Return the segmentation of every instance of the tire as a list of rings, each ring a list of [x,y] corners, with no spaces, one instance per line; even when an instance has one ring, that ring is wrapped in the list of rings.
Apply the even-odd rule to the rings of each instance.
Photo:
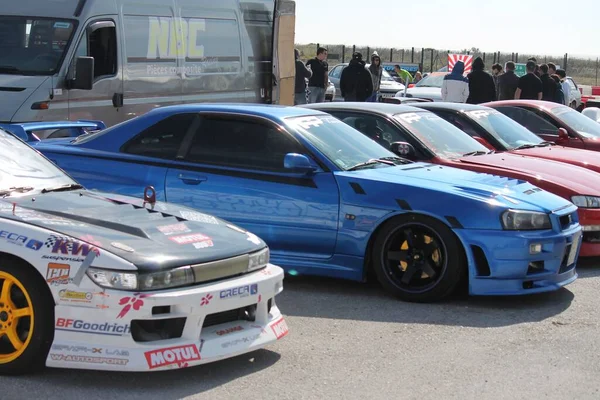
[[[410,302],[434,302],[442,300],[452,294],[467,277],[466,257],[461,243],[451,230],[444,224],[435,219],[419,215],[412,214],[395,217],[386,222],[382,226],[375,239],[371,256],[373,269],[381,285],[389,292],[402,300]]]
[[[19,375],[27,373],[37,372],[43,369],[54,337],[54,301],[43,278],[27,263],[12,257],[0,256],[0,374],[7,375]],[[14,313],[17,309],[30,314],[28,316],[15,317]],[[19,340],[23,344],[20,348],[14,345],[15,340]],[[5,288],[8,281],[11,288],[7,293]],[[10,333],[11,327],[15,329]]]

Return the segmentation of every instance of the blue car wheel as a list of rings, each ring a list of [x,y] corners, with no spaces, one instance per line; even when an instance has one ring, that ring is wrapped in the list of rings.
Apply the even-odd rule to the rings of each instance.
[[[432,218],[418,215],[407,215],[394,218],[384,224],[375,240],[372,257],[374,270],[381,285],[393,294],[405,301],[418,302],[429,302],[441,300],[451,294],[467,276],[466,257],[460,241],[446,225]]]

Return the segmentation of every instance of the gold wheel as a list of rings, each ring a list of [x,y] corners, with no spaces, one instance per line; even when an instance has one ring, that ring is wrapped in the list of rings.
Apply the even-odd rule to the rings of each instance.
[[[14,276],[6,272],[0,271],[0,364],[6,364],[12,362],[20,357],[28,347],[34,332],[34,312],[31,299],[29,294],[22,283]]]

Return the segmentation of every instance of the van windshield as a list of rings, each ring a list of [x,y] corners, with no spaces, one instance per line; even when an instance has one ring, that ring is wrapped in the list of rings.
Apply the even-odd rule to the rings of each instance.
[[[76,21],[44,18],[16,16],[0,16],[0,74],[29,75],[53,75],[58,71],[76,27]]]

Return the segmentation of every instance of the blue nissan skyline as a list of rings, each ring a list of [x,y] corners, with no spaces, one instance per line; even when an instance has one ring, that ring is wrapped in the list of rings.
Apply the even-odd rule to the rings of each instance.
[[[87,188],[140,197],[148,185],[153,187],[159,200],[187,206],[229,221],[255,234],[270,246],[272,262],[281,266],[289,273],[365,281],[371,269],[384,288],[404,301],[429,302],[444,299],[466,281],[470,295],[517,295],[553,291],[575,281],[581,231],[574,204],[523,181],[402,159],[351,127],[328,114],[306,108],[243,104],[199,104],[162,107],[115,126],[71,137],[36,141],[31,144]]]

